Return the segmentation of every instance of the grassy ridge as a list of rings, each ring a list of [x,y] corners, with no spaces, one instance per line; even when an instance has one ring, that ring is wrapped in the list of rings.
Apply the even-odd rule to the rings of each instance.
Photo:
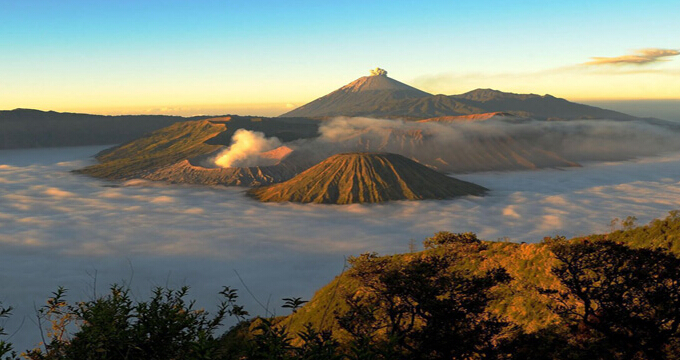
[[[478,244],[451,244],[414,253],[400,254],[381,257],[397,264],[404,264],[419,258],[423,259],[435,253],[454,256],[460,260],[455,267],[468,270],[474,274],[480,274],[495,267],[504,267],[512,278],[509,283],[500,285],[493,290],[495,298],[490,305],[489,311],[518,326],[529,333],[535,333],[559,323],[559,319],[549,307],[552,301],[540,289],[562,290],[560,281],[550,270],[558,264],[547,243],[522,244],[503,242],[482,241]],[[357,281],[351,275],[354,270],[350,268],[318,291],[309,302],[295,313],[282,320],[281,324],[289,327],[289,333],[294,334],[302,330],[304,324],[309,323],[323,329],[332,329],[339,337],[343,336],[335,319],[335,315],[347,311],[346,298],[361,290]],[[670,249],[673,254],[680,255],[680,212],[672,211],[667,218],[655,220],[646,226],[632,227],[607,234],[601,234],[571,239],[571,242],[608,239],[635,248],[660,248]]]
[[[211,145],[204,143],[226,130],[226,126],[222,124],[216,124],[206,120],[178,123],[156,131],[137,140],[126,143],[100,153],[97,157],[100,163],[77,171],[77,172],[97,177],[112,179],[128,179],[136,177],[144,173],[161,167],[170,165],[185,159],[207,154],[219,149],[221,145]]]
[[[233,116],[202,120],[177,123],[153,132],[137,139],[101,152],[97,157],[100,163],[77,171],[77,172],[97,177],[118,180],[137,178],[160,168],[175,164],[183,160],[209,154],[231,143],[232,136],[237,129],[245,129],[262,132],[268,137],[276,137],[283,141],[290,141],[302,138],[317,137],[319,124],[318,120],[294,118],[260,118]]]

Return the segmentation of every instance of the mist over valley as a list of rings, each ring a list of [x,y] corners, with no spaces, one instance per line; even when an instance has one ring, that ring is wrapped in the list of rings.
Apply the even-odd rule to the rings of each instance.
[[[578,167],[524,171],[487,172],[455,175],[460,179],[491,189],[485,197],[470,196],[449,200],[398,201],[379,204],[326,205],[285,203],[279,204],[260,203],[245,196],[245,189],[240,187],[173,185],[140,180],[108,181],[75,174],[70,171],[94,163],[91,157],[104,147],[56,148],[0,151],[0,239],[3,249],[0,261],[13,272],[1,274],[3,287],[13,291],[3,293],[2,302],[15,305],[15,315],[5,326],[20,329],[14,339],[19,346],[33,346],[37,330],[31,319],[34,304],[40,305],[57,286],[69,288],[73,298],[89,296],[96,276],[99,292],[112,282],[129,282],[135,293],[144,294],[152,286],[169,284],[174,286],[191,285],[193,294],[209,309],[221,285],[241,286],[234,269],[262,302],[271,297],[273,308],[277,299],[290,296],[308,297],[342,270],[345,256],[374,251],[384,254],[407,252],[411,238],[417,243],[437,231],[476,232],[481,239],[536,242],[547,236],[560,235],[571,236],[608,232],[612,218],[636,216],[641,224],[662,216],[680,202],[680,153],[674,152],[616,162],[585,162]],[[242,301],[252,313],[264,312],[251,297],[243,296]]]

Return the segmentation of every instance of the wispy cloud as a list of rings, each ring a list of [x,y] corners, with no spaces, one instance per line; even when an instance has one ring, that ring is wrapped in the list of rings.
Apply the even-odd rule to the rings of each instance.
[[[662,58],[680,55],[680,51],[672,49],[646,48],[648,49],[643,49],[637,50],[632,54],[614,57],[591,57],[592,60],[583,64],[584,65],[625,65],[629,64],[634,65],[643,65],[666,60]]]

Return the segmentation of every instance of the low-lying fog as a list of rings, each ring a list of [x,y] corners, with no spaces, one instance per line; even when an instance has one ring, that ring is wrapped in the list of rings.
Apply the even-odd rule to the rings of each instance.
[[[19,329],[12,339],[21,351],[39,341],[39,331],[31,319],[34,306],[40,307],[57,286],[67,287],[70,300],[85,300],[92,296],[96,277],[96,293],[103,293],[112,282],[130,282],[133,292],[141,301],[153,286],[191,286],[191,295],[210,310],[218,300],[217,293],[224,284],[240,289],[242,302],[253,315],[265,313],[244,290],[234,270],[238,272],[255,295],[281,315],[281,297],[300,296],[307,299],[342,270],[345,256],[374,251],[385,254],[408,251],[410,238],[419,243],[436,231],[477,232],[481,238],[491,240],[506,237],[513,241],[538,242],[545,236],[560,235],[571,236],[608,231],[611,218],[635,215],[641,224],[665,215],[668,211],[680,207],[680,153],[625,162],[585,164],[583,168],[556,169],[536,171],[471,174],[457,177],[492,189],[487,197],[471,197],[445,201],[396,202],[380,205],[326,205],[264,204],[245,197],[241,188],[173,186],[141,182],[115,183],[72,174],[70,170],[86,165],[101,147],[0,151],[0,302],[15,307],[14,316],[4,325],[10,333]]]

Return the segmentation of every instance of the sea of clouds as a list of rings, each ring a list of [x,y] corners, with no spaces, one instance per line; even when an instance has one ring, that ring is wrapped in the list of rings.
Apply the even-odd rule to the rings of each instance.
[[[371,251],[387,254],[407,251],[412,238],[418,243],[436,231],[475,232],[482,238],[492,240],[506,237],[513,241],[538,242],[545,236],[561,235],[572,236],[608,231],[612,219],[635,215],[641,224],[663,216],[670,210],[680,208],[680,152],[620,162],[582,163],[585,167],[534,171],[481,173],[456,176],[492,189],[488,196],[441,201],[403,201],[384,204],[339,206],[335,205],[265,204],[245,197],[243,188],[177,186],[139,181],[111,182],[74,174],[69,172],[93,162],[91,156],[104,147],[73,148],[0,151],[0,302],[15,307],[14,316],[4,324],[21,350],[38,342],[39,332],[33,321],[34,308],[42,306],[49,295],[60,285],[69,289],[69,300],[85,300],[102,293],[114,282],[129,284],[136,297],[143,301],[152,286],[191,286],[191,295],[199,300],[198,304],[211,310],[219,299],[217,293],[224,284],[240,289],[242,302],[253,315],[266,312],[246,292],[236,273],[261,302],[281,314],[281,298],[295,296],[309,299],[315,291],[341,272],[345,257]]]
[[[375,151],[396,153],[430,165],[437,165],[440,171],[454,171],[461,168],[449,155],[459,153],[485,153],[485,143],[518,144],[512,148],[519,153],[530,152],[537,148],[549,151],[567,160],[578,163],[584,161],[612,161],[625,160],[640,156],[650,156],[666,151],[680,151],[680,142],[676,141],[680,133],[680,126],[676,123],[665,121],[641,120],[631,121],[593,120],[545,121],[521,118],[493,119],[484,121],[456,122],[417,122],[394,119],[381,119],[358,117],[336,117],[323,123],[319,128],[319,137],[299,140],[284,144],[291,148],[320,160],[333,154],[351,151]],[[234,134],[230,145],[213,158],[214,165],[220,167],[237,167],[273,165],[272,159],[263,158],[259,155],[283,144],[275,137],[268,138],[261,132],[239,129]],[[453,162],[449,165],[443,165],[435,160],[443,158]],[[506,154],[491,154],[498,159]]]

